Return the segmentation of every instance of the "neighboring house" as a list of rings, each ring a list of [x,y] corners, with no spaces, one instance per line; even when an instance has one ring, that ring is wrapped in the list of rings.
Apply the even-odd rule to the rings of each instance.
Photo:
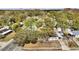
[[[9,26],[5,26],[5,27],[0,28],[0,31],[2,31],[6,29],[9,29]]]
[[[63,33],[57,33],[59,32],[56,33],[60,40],[61,39],[63,38]]]
[[[79,38],[79,31],[72,31],[73,34],[72,35],[76,37],[74,38]]]
[[[8,28],[8,27],[4,27],[0,29],[0,35],[6,35],[12,32],[13,31]]]
[[[68,28],[65,30],[68,34],[73,35],[72,31],[70,31],[72,30]]]
[[[51,37],[49,38],[48,39],[49,43],[50,42],[54,40],[58,40],[58,37]]]
[[[5,35],[12,32],[12,30],[9,30],[8,28],[8,30],[0,34]]]
[[[63,33],[62,28],[60,27],[58,27],[56,31],[56,35],[60,38],[58,39],[62,39],[64,34]]]

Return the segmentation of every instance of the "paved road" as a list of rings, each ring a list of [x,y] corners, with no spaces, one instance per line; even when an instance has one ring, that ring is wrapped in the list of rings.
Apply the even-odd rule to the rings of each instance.
[[[23,49],[21,47],[16,44],[11,44],[11,46],[9,46],[9,47],[4,50],[6,51],[21,51]]]
[[[18,46],[18,44],[16,44],[16,41],[12,39],[13,40],[11,40],[3,45],[2,46],[0,49],[0,51],[22,51],[22,47]],[[2,43],[1,42],[1,44],[2,44]]]

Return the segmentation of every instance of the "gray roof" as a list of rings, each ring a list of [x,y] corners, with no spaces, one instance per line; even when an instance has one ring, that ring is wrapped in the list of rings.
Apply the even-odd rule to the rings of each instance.
[[[73,35],[79,35],[79,31],[72,31]]]

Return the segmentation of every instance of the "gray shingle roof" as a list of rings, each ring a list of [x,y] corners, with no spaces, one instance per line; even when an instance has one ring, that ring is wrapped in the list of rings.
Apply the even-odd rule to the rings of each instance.
[[[79,31],[72,31],[73,35],[79,35]]]

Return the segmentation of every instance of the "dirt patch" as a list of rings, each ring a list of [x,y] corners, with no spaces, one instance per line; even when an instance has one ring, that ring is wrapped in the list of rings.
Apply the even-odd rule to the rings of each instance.
[[[43,48],[50,49],[61,49],[61,46],[58,40],[55,40],[51,42],[44,42],[42,43],[38,42],[35,44],[29,43],[31,44],[25,44],[24,47],[25,49],[29,49],[27,48],[32,49],[32,48],[39,49]]]

